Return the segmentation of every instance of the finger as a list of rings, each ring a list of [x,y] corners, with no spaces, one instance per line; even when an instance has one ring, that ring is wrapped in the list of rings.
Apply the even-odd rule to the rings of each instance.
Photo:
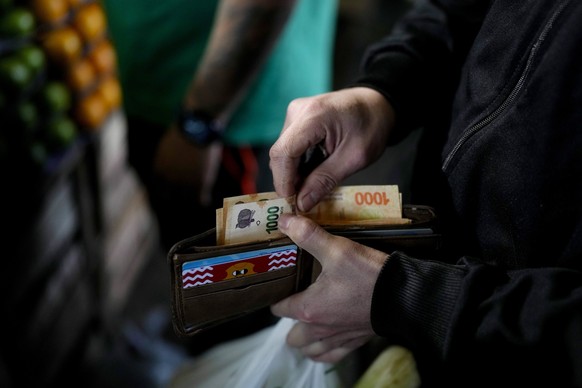
[[[311,288],[315,286],[313,284],[303,291],[292,295],[270,306],[270,309],[272,314],[279,317],[287,317],[296,320],[309,321],[309,319],[305,317],[304,310],[305,306],[310,304],[312,299],[311,296]]]
[[[285,197],[295,194],[296,184],[300,178],[298,175],[298,168],[303,156],[308,149],[321,141],[322,137],[315,131],[311,131],[308,125],[299,126],[291,123],[281,134],[278,140],[274,143],[269,152],[270,160],[270,167],[272,172],[275,189],[278,194]]]
[[[280,139],[270,148],[270,158],[269,165],[272,174],[274,187],[279,196],[284,197],[288,197],[295,194],[295,188],[298,177],[297,171],[301,157],[295,156],[285,149],[284,139]]]
[[[330,326],[311,324],[299,321],[292,327],[287,336],[287,343],[291,346],[297,348],[303,348],[322,341],[325,338],[331,337],[337,333],[337,329],[335,329]]]
[[[307,357],[311,358],[318,361],[335,362],[350,352],[366,343],[372,337],[368,332],[358,331],[349,331],[325,338],[321,338],[307,345],[300,348],[301,353]]]
[[[310,348],[314,348],[310,353],[316,354],[323,346],[327,349],[340,346],[356,337],[367,336],[372,334],[369,330],[359,328],[314,324],[310,324],[303,322],[297,322],[291,329],[287,336],[287,342],[290,346],[303,349]]]
[[[282,214],[278,222],[278,226],[281,232],[285,234],[297,245],[310,253],[324,265],[326,256],[333,256],[335,248],[334,241],[339,239],[326,231],[314,221],[306,217],[287,213]]]
[[[297,195],[297,206],[300,211],[309,211],[326,196],[332,192],[338,185],[342,181],[349,176],[363,167],[364,162],[360,154],[353,152],[344,152],[337,150],[329,155],[329,157],[316,167],[313,170],[305,179],[300,190]]]
[[[315,361],[319,362],[330,363],[334,364],[340,361],[349,354],[369,341],[371,337],[366,335],[365,337],[361,337],[355,338],[339,346],[323,352],[317,355],[310,356],[305,355]]]

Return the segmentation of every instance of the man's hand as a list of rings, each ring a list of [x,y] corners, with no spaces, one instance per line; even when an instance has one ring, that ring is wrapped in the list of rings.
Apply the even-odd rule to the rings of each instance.
[[[297,202],[299,210],[308,211],[322,198],[333,190],[345,178],[368,165],[380,157],[385,148],[390,130],[394,124],[394,111],[383,95],[372,89],[361,87],[357,87],[292,101],[288,108],[287,115],[280,137],[270,150],[270,165],[273,175],[275,189],[280,196],[286,197],[295,194],[298,189]],[[306,177],[299,177],[298,172],[299,164],[303,155],[309,148],[319,144],[329,157]],[[301,188],[295,186],[304,178]]]
[[[199,198],[193,198],[193,202],[197,200],[200,204],[205,206],[211,203],[213,189],[221,162],[222,144],[217,142],[204,147],[198,147],[188,142],[178,131],[175,127],[171,127],[164,135],[160,141],[154,161],[154,169],[155,173],[170,182],[177,183],[195,188],[199,194]]]
[[[289,345],[300,349],[304,355],[321,362],[337,362],[353,350],[366,343],[374,334],[370,321],[371,301],[376,280],[383,265],[387,258],[387,254],[354,242],[348,239],[330,234],[310,219],[304,217],[285,214],[279,220],[279,229],[286,234],[299,246],[314,256],[321,264],[322,270],[317,280],[304,291],[291,296],[272,306],[273,315],[288,317],[299,321],[288,334],[287,341]]]

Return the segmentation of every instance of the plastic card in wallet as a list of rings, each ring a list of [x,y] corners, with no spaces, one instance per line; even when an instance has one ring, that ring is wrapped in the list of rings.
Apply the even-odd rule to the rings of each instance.
[[[173,323],[176,332],[183,336],[191,336],[211,327],[268,306],[307,287],[316,277],[319,267],[310,254],[297,246],[288,238],[259,242],[217,246],[215,228],[174,244],[168,255],[171,273]],[[325,228],[331,233],[348,238],[363,244],[389,253],[395,250],[402,250],[411,254],[422,254],[439,248],[440,235],[434,231],[435,215],[431,207],[404,205],[403,216],[411,220],[410,224],[337,227]]]

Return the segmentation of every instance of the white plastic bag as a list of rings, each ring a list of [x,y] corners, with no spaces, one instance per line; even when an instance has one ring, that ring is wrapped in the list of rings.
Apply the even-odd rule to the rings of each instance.
[[[187,363],[180,368],[169,385],[172,388],[214,388],[218,387],[241,388],[309,388],[336,388],[341,386],[339,378],[332,365],[312,361],[286,345],[286,336],[296,321],[286,318],[281,318],[276,325],[262,330],[252,335],[219,345]]]

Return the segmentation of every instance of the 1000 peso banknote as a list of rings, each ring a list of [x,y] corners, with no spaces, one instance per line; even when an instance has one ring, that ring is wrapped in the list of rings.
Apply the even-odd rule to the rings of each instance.
[[[253,202],[246,202],[242,201],[231,206],[223,208],[223,218],[225,221],[223,226],[224,234],[224,244],[230,244],[259,241],[274,239],[285,235],[279,231],[278,222],[280,215],[284,213],[295,213],[295,196],[285,198],[280,198],[264,199]]]
[[[337,188],[314,207],[311,211],[302,214],[321,224],[336,224],[344,222],[350,223],[369,220],[379,220],[400,219],[402,216],[401,197],[397,185],[358,185],[356,186],[342,186]]]
[[[256,193],[223,198],[223,208],[217,209],[216,212],[216,237],[218,245],[225,245],[225,226],[227,223],[227,219],[228,211],[235,205],[246,203],[268,200],[279,198],[275,192],[265,192],[261,193]]]

